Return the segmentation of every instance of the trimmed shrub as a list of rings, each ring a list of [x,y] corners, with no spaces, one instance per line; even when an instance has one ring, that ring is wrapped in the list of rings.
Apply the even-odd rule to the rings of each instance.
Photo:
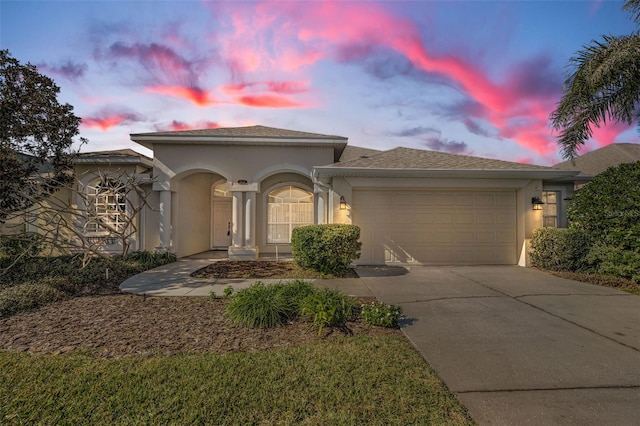
[[[0,290],[0,318],[6,317],[25,310],[32,309],[63,298],[64,294],[53,287],[44,283],[26,282],[13,287],[7,288]]]
[[[329,327],[344,326],[347,320],[351,318],[354,313],[355,303],[354,299],[336,290],[325,288],[317,290],[302,301],[301,306],[301,314],[306,317],[310,318],[312,324],[312,328],[317,328],[320,336],[324,327]]]
[[[175,254],[135,252],[127,256],[116,256],[109,258],[96,258],[83,267],[81,260],[72,256],[44,257],[32,257],[27,261],[19,262],[7,269],[12,263],[10,258],[0,259],[0,315],[10,315],[25,310],[34,308],[64,297],[87,294],[119,293],[119,284],[130,276],[175,260]]]
[[[636,283],[640,283],[640,253],[633,251],[598,243],[592,247],[587,256],[586,259],[596,273],[630,280]]]
[[[358,240],[360,236],[360,228],[354,225],[342,224],[329,224],[325,225],[310,225],[294,228],[292,232],[291,241],[292,255],[295,262],[301,267],[314,270],[327,275],[341,275],[347,270],[351,262],[360,257],[361,244]]]
[[[392,328],[397,328],[399,319],[400,319],[402,312],[401,307],[385,304],[381,302],[375,301],[374,302],[362,305],[361,310],[361,316],[364,321],[371,325]]]
[[[530,257],[532,266],[553,271],[585,271],[588,267],[586,259],[593,241],[587,233],[576,229],[546,228],[541,228],[534,231],[531,241],[531,248]]]

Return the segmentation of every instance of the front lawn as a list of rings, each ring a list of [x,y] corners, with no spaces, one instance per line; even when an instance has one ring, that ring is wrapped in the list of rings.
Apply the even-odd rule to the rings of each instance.
[[[0,351],[0,423],[7,424],[352,424],[472,424],[470,417],[412,346],[401,336],[358,336],[264,351],[220,355],[205,353],[100,359],[81,353],[66,355],[37,355]]]

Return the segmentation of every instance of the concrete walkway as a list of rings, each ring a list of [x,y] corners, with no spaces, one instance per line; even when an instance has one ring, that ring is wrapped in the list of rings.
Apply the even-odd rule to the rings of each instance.
[[[474,267],[376,267],[357,268],[360,279],[318,280],[317,284],[337,288],[348,294],[359,296],[373,296],[384,302],[402,306],[406,317],[402,329],[405,334],[481,425],[640,425],[640,297],[615,290],[562,279],[534,270],[511,266],[478,266]],[[229,285],[242,289],[256,280],[199,280],[188,277],[190,272],[208,264],[212,259],[183,259],[177,262],[133,277],[121,285],[122,290],[140,294],[175,296],[180,295],[207,296],[212,290],[219,294]]]

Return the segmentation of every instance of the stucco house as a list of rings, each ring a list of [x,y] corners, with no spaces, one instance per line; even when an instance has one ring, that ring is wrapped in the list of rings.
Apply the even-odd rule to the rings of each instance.
[[[565,180],[579,172],[489,159],[404,148],[381,151],[349,146],[345,137],[257,126],[132,134],[133,141],[153,151],[150,204],[157,207],[145,214],[138,245],[142,249],[172,250],[180,257],[214,249],[228,250],[229,259],[253,259],[262,254],[290,252],[290,235],[293,227],[315,223],[351,223],[361,227],[362,255],[359,264],[409,263],[420,264],[526,264],[526,246],[533,230],[543,226],[543,216],[538,203],[548,185],[570,193],[571,185]]]
[[[543,226],[563,226],[561,203],[574,192],[573,179],[579,170],[569,170],[401,147],[383,151],[350,146],[345,137],[258,126],[131,134],[131,140],[151,150],[153,159],[129,150],[81,154],[74,161],[77,183],[76,194],[58,194],[75,208],[91,210],[93,216],[119,227],[137,200],[129,200],[112,185],[124,173],[135,177],[147,203],[128,223],[135,229],[130,235],[131,248],[141,250],[169,250],[182,257],[210,250],[226,250],[230,259],[254,259],[259,256],[290,253],[291,229],[305,224],[350,223],[361,227],[362,255],[358,264],[396,263],[430,265],[527,264],[527,245],[533,231]],[[95,221],[87,220],[82,224],[85,237],[104,242],[104,250],[116,252],[122,249],[105,228]]]

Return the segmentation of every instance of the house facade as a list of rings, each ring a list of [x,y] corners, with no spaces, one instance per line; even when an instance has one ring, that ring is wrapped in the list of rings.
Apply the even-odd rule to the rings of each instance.
[[[136,248],[174,251],[180,257],[211,250],[228,250],[230,259],[255,259],[261,254],[290,253],[290,235],[293,228],[307,224],[350,223],[361,227],[362,254],[358,264],[383,264],[387,263],[456,265],[477,264],[527,264],[527,243],[534,229],[543,226],[543,216],[534,201],[542,199],[544,190],[550,186],[569,187],[565,180],[579,172],[482,158],[405,148],[380,151],[349,146],[345,137],[303,132],[259,126],[132,134],[133,141],[153,151],[148,201],[151,207],[141,222]]]
[[[544,226],[566,227],[565,204],[574,191],[579,171],[563,167],[547,167],[401,147],[383,151],[351,146],[345,137],[258,126],[245,127],[131,134],[131,140],[153,151],[153,159],[131,150],[85,153],[73,158],[76,180],[72,188],[64,188],[40,206],[18,214],[0,231],[45,233],[68,243],[68,251],[90,249],[122,254],[123,249],[172,251],[180,258],[211,250],[226,250],[231,260],[255,259],[260,255],[290,254],[290,233],[295,227],[311,224],[346,223],[361,227],[362,254],[358,264],[475,265],[487,264],[528,265],[528,243],[534,230]]]

